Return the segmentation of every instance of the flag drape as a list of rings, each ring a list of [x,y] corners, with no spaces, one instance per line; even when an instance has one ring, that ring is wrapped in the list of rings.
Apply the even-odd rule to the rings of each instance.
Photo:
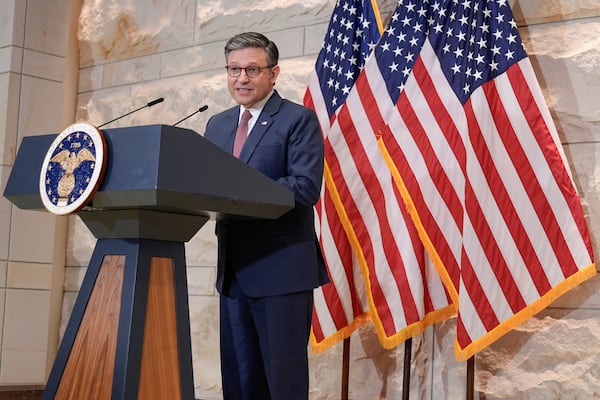
[[[374,138],[427,251],[458,311],[455,353],[458,360],[465,360],[545,307],[559,296],[595,274],[590,241],[579,198],[554,125],[521,40],[509,6],[506,0],[444,1],[400,1],[378,43],[339,114],[355,116],[357,112],[350,99],[356,98]],[[367,136],[368,126],[360,136]]]
[[[548,305],[559,296],[596,274],[591,245],[579,197],[555,127],[522,43],[507,0],[400,0],[384,31],[374,1],[339,1],[336,5],[304,101],[317,112],[325,139],[325,169],[323,191],[317,210],[320,241],[332,281],[315,292],[312,344],[317,352],[350,335],[354,329],[372,319],[383,347],[391,348],[430,325],[458,311],[455,356],[464,361]]]
[[[354,85],[382,32],[381,21],[374,1],[338,1],[332,15],[326,36],[307,90],[304,103],[316,111],[323,131],[325,144],[325,169],[322,196],[316,207],[318,218],[318,231],[331,282],[315,291],[315,304],[311,342],[314,351],[321,351],[349,336],[355,329],[371,320],[374,324],[382,345],[391,348],[417,333],[422,332],[426,326],[452,315],[455,311],[439,277],[425,250],[378,146],[366,109],[356,95]]]

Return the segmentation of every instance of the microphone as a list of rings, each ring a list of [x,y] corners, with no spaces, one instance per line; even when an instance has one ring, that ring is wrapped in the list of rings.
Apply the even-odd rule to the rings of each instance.
[[[208,109],[208,105],[204,105],[199,108],[199,109],[192,113],[182,119],[178,121],[172,125],[174,127],[191,117],[198,113],[206,111]]]
[[[164,101],[164,97],[160,97],[150,102],[143,106],[129,112],[111,120],[100,125],[96,128],[100,128],[111,123],[129,115],[142,109],[147,107],[151,107],[155,105]]]

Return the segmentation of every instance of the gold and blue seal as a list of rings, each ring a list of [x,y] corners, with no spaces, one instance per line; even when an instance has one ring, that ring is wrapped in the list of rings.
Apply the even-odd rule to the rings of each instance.
[[[40,173],[39,188],[42,202],[47,210],[55,214],[64,215],[79,211],[88,204],[99,187],[105,172],[106,164],[106,141],[101,131],[94,126],[86,123],[76,123],[69,126],[57,136],[47,151]]]

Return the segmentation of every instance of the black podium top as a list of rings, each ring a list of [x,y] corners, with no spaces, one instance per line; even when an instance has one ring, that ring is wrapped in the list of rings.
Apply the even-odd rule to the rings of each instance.
[[[277,218],[294,207],[293,193],[226,152],[191,130],[163,125],[148,125],[103,130],[107,143],[107,170],[101,185],[88,206],[95,210],[150,210],[193,215],[203,215],[207,212],[265,218]],[[44,209],[39,193],[39,175],[45,155],[57,134],[24,137],[3,195],[20,209]]]

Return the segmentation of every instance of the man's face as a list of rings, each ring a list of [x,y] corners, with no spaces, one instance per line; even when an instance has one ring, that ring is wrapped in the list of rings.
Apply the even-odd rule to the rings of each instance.
[[[266,97],[272,90],[279,72],[279,66],[275,66],[271,68],[261,69],[259,76],[252,78],[248,77],[244,69],[238,77],[231,77],[228,73],[228,88],[230,93],[237,103],[242,105],[247,108],[251,108]],[[267,67],[268,65],[265,50],[261,48],[246,48],[231,51],[228,55],[227,64],[230,67],[239,67],[243,68],[251,66],[260,67]]]

